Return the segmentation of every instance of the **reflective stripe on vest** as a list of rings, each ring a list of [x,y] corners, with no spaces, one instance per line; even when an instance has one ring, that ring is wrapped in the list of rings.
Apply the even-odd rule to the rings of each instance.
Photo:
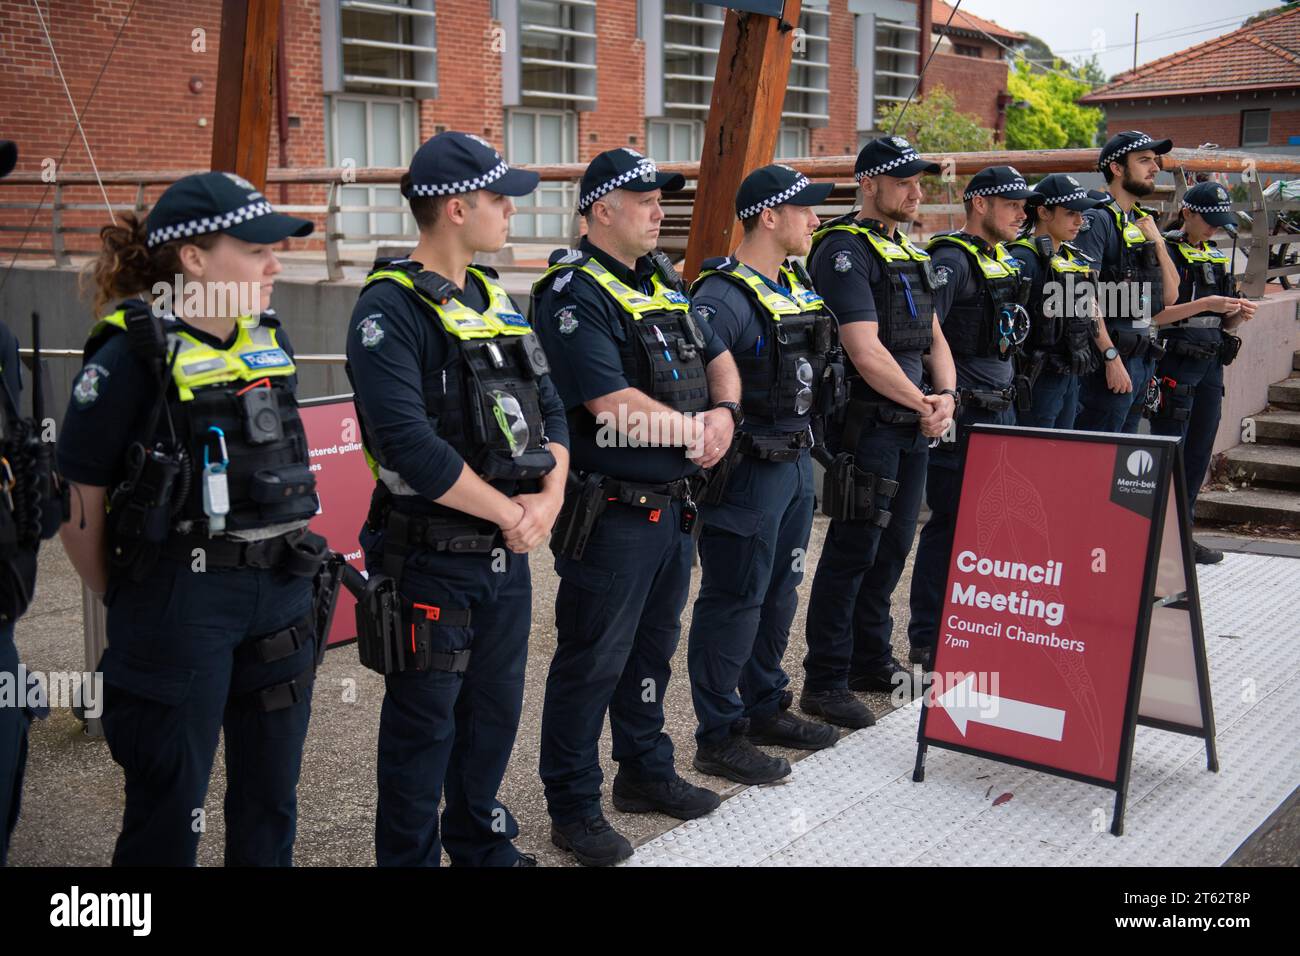
[[[198,339],[188,331],[174,326],[166,330],[168,356],[179,345],[173,376],[181,401],[193,400],[195,389],[237,381],[253,382],[269,377],[293,375],[296,371],[295,363],[279,345],[275,328],[240,320],[234,343],[228,349],[219,349]],[[92,338],[109,326],[126,332],[126,310],[120,309],[97,322],[90,333]]]
[[[470,266],[466,271],[478,279],[488,292],[489,302],[487,312],[480,314],[456,299],[440,304],[417,287],[409,274],[399,269],[380,269],[367,276],[365,287],[376,281],[391,280],[415,293],[438,315],[445,331],[456,338],[464,340],[491,338],[501,335],[527,335],[532,331],[523,316],[516,311],[507,292],[480,270]]]
[[[686,296],[668,287],[656,272],[651,275],[653,292],[649,295],[637,291],[626,285],[593,257],[589,257],[580,267],[571,263],[559,262],[549,268],[534,286],[534,290],[538,289],[558,272],[575,268],[588,274],[636,321],[651,313],[676,312],[690,312],[690,303]]]
[[[1018,263],[1000,242],[993,247],[995,258],[987,255],[974,244],[956,235],[945,234],[934,236],[929,243],[931,247],[938,242],[951,242],[968,251],[975,259],[986,279],[994,279],[1005,278],[1019,272]]]
[[[887,261],[911,260],[916,261],[927,261],[931,258],[928,253],[913,244],[905,234],[898,232],[899,242],[894,241],[856,223],[839,223],[817,231],[813,238],[814,243],[834,231],[843,231],[865,237],[876,252]]]
[[[733,260],[734,264],[729,271],[747,285],[760,303],[770,314],[774,322],[780,322],[782,316],[821,312],[825,310],[824,300],[816,292],[806,288],[800,283],[793,271],[783,264],[780,268],[780,275],[787,281],[790,291],[788,295],[777,292],[755,271],[743,263]],[[726,273],[720,269],[709,269],[700,273],[695,283],[710,275]]]

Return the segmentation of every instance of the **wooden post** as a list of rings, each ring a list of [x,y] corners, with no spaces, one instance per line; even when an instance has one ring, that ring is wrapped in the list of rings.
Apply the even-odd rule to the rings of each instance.
[[[929,0],[920,0],[919,7],[919,34],[918,45],[919,55],[917,63],[918,76],[916,94],[917,99],[925,94],[924,68],[936,39],[933,35],[933,29],[932,6]],[[859,82],[864,82],[860,77]]]
[[[274,67],[281,0],[223,0],[220,32],[218,74],[211,157],[212,170],[235,172],[264,192],[273,112]]]
[[[728,10],[718,56],[683,275],[688,282],[693,280],[705,258],[730,252],[740,240],[733,199],[746,174],[771,162],[775,149],[792,56],[793,28],[798,22],[802,0],[786,0],[782,18]]]

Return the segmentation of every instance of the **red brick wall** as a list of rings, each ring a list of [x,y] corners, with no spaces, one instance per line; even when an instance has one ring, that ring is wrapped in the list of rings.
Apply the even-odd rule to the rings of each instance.
[[[598,3],[596,11],[597,55],[597,109],[578,113],[578,160],[584,163],[602,151],[628,145],[643,151],[645,144],[645,43],[636,37],[636,5],[632,3]]]
[[[431,137],[439,126],[480,135],[505,153],[501,84],[501,60],[503,43],[498,23],[489,18],[489,5],[481,0],[439,0],[437,7],[437,23],[439,47],[438,74],[438,98],[421,101],[421,140]]]
[[[829,105],[830,120],[825,126],[812,129],[810,135],[812,155],[843,155],[856,153],[857,132],[856,128],[857,74],[853,64],[853,18],[848,9],[848,0],[831,0],[830,7],[829,82],[830,86]]]
[[[1172,138],[1175,146],[1192,148],[1206,142],[1216,143],[1222,148],[1236,148],[1240,146],[1241,112],[1246,109],[1268,109],[1268,101],[1249,100],[1233,104],[1232,110],[1224,111],[1222,103],[1207,104],[1205,115],[1171,117],[1155,114],[1144,116],[1136,112],[1125,111],[1124,116],[1117,118],[1108,117],[1106,138],[1125,130],[1140,129],[1160,138]],[[1268,146],[1286,145],[1288,137],[1300,134],[1300,110],[1271,110]],[[1264,149],[1260,145],[1250,149]]]
[[[1008,69],[1004,61],[993,59],[980,59],[952,54],[939,53],[934,56],[925,78],[927,92],[941,85],[954,95],[958,110],[978,116],[981,125],[996,129],[998,118],[997,100],[999,95],[1006,92]]]

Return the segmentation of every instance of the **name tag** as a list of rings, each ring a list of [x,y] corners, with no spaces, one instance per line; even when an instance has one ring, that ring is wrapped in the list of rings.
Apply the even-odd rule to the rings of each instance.
[[[250,369],[258,369],[289,366],[291,362],[287,354],[281,349],[276,348],[241,354],[241,359]]]
[[[677,304],[684,304],[689,302],[688,298],[684,295],[678,292],[671,290],[664,292],[663,297],[669,302]]]
[[[522,314],[511,312],[499,312],[496,317],[505,324],[521,327],[527,327],[527,322]]]

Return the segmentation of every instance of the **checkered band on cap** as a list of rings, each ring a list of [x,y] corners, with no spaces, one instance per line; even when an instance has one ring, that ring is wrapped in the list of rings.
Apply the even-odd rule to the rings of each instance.
[[[634,168],[626,171],[596,187],[589,193],[581,197],[578,207],[579,212],[586,210],[596,201],[606,194],[637,178],[643,178],[648,181],[658,175],[657,165],[651,159],[641,159]]]
[[[1087,193],[1083,188],[1065,195],[1054,197],[1048,196],[1043,199],[1043,204],[1048,206],[1062,204],[1077,200],[1084,200],[1088,199]]]
[[[1232,212],[1231,203],[1227,202],[1211,205],[1197,205],[1184,202],[1183,208],[1199,213],[1225,213]]]
[[[187,222],[166,225],[149,233],[145,242],[150,248],[172,240],[221,231],[241,223],[272,214],[273,210],[269,202],[265,200],[260,200],[219,216],[205,217]]]
[[[862,179],[871,176],[879,175],[890,170],[922,158],[914,150],[910,150],[901,156],[880,165],[866,169],[856,174],[855,179],[860,183]]]
[[[504,176],[510,169],[507,163],[503,160],[488,172],[472,178],[455,182],[443,184],[411,184],[411,190],[414,195],[423,196],[448,195],[470,192],[484,188]]]
[[[801,173],[795,182],[784,190],[746,208],[739,212],[738,219],[744,220],[756,215],[764,209],[773,207],[783,204],[812,183]]]
[[[1021,178],[1008,183],[996,186],[986,187],[973,190],[968,189],[963,196],[964,201],[976,196],[989,196],[1012,191],[1027,190],[1027,183]]]
[[[1120,158],[1129,152],[1150,146],[1155,141],[1148,135],[1144,133],[1141,138],[1131,143],[1119,147],[1110,153],[1100,156],[1097,166],[1099,172],[1105,172],[1107,165],[1112,161]]]

